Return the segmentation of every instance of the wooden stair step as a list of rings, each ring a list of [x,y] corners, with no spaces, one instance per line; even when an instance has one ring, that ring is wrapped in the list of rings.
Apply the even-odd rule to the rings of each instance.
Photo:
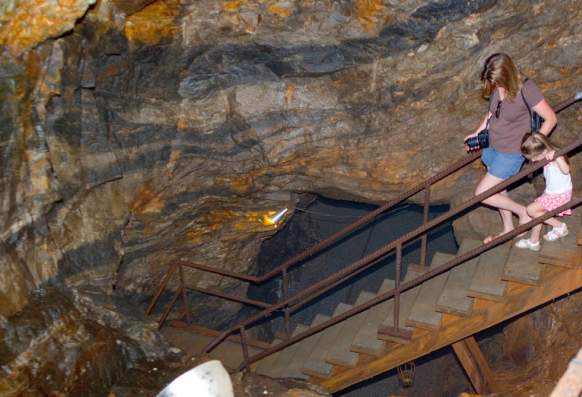
[[[479,259],[478,256],[461,264],[450,270],[448,277],[442,292],[437,301],[436,308],[439,312],[448,313],[463,316],[469,316],[473,308],[474,298],[467,296],[467,291],[476,270]],[[470,239],[464,239],[461,243],[458,254],[463,254],[476,248],[482,245],[481,241]]]
[[[393,311],[393,299],[389,299],[371,308],[365,313],[367,313],[363,323],[352,343],[351,347],[351,351],[373,355],[379,355],[383,352],[385,345],[385,341],[378,339],[377,334],[378,326],[388,313]],[[394,288],[395,284],[394,280],[385,279],[382,284],[378,292],[381,294],[391,290]]]
[[[272,354],[264,358],[258,362],[254,372],[268,376],[274,377],[276,375],[272,372],[273,366],[277,360],[279,355],[280,355],[281,351]],[[282,343],[282,340],[276,338],[271,345],[272,347],[278,344]]]
[[[322,336],[323,332],[319,332],[304,339],[304,340],[297,342],[298,347],[285,370],[285,377],[306,379],[309,377],[301,371],[305,362],[309,357],[314,348],[316,347],[319,341]],[[312,322],[311,327],[316,326],[328,320],[331,317],[321,314],[317,314]]]
[[[533,251],[529,249],[521,249],[514,246],[513,245],[508,256],[502,277],[503,280],[511,281],[529,285],[538,285],[541,279],[544,266],[543,264],[539,262],[539,252]]]
[[[321,378],[326,378],[330,376],[333,368],[333,365],[325,361],[326,358],[329,351],[335,343],[335,342],[338,337],[342,327],[342,323],[340,322],[322,331],[319,341],[303,365],[302,373]],[[340,303],[336,308],[333,314],[333,317],[339,315],[351,309],[354,306],[343,303]]]
[[[277,360],[273,363],[270,371],[269,372],[269,376],[274,377],[288,377],[287,369],[292,361],[293,356],[299,348],[302,342],[298,342],[287,347],[280,351],[277,357]],[[302,324],[298,324],[293,332],[293,336],[304,331],[308,329],[308,327]]]
[[[569,234],[565,237],[553,242],[548,242],[542,239],[542,248],[540,252],[539,259],[541,263],[571,268],[579,266],[581,261],[582,253],[582,247],[579,247],[575,231],[579,228],[580,222],[580,216],[574,216],[570,217],[557,218],[567,223]]]
[[[445,272],[424,282],[421,286],[420,290],[413,305],[411,312],[406,321],[407,325],[431,330],[440,328],[442,319],[442,313],[436,311],[436,303],[443,290],[449,274],[449,272]],[[432,270],[446,263],[456,256],[438,252],[433,257],[430,268]]]
[[[330,350],[326,358],[326,361],[331,364],[338,365],[351,368],[356,366],[359,356],[359,354],[350,350],[351,345],[356,335],[365,319],[368,309],[343,321],[341,330],[334,344]],[[372,299],[375,295],[367,291],[362,291],[358,297],[354,306],[362,304]]]
[[[480,256],[476,270],[467,293],[470,296],[491,300],[498,301],[502,301],[507,287],[507,282],[502,279],[506,261],[511,247],[511,241],[495,247],[485,252]]]
[[[414,328],[405,325],[405,322],[409,315],[413,305],[420,290],[421,285],[420,285],[403,292],[400,296],[400,306],[398,320],[399,325],[398,330],[394,331],[394,310],[389,311],[378,328],[378,338],[403,344],[408,343],[412,335]],[[412,270],[410,265],[408,271],[403,281],[406,282],[410,281],[420,276],[423,272]],[[394,306],[394,298],[391,298],[392,304]]]

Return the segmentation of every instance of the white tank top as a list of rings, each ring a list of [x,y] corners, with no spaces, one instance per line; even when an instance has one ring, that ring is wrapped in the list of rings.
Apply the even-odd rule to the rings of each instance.
[[[551,162],[544,167],[543,173],[546,183],[545,194],[558,194],[573,190],[572,189],[572,183],[570,174],[563,174],[556,162]]]

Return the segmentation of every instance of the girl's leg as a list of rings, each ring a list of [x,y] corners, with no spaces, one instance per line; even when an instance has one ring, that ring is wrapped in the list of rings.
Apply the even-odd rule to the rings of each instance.
[[[538,202],[534,202],[529,205],[528,205],[526,209],[529,215],[533,218],[539,217],[547,212]],[[545,223],[553,227],[562,227],[563,223],[559,221],[554,217],[548,219],[543,223]],[[541,231],[541,226],[540,229]]]
[[[514,227],[511,217],[511,213],[518,215],[520,224],[526,223],[532,219],[527,215],[526,207],[515,202],[505,192],[495,194],[483,201],[483,203],[496,208],[500,210],[503,223],[503,233],[510,232]],[[488,173],[485,174],[485,175],[477,185],[475,193],[477,195],[482,193],[503,181],[503,179],[494,176]]]

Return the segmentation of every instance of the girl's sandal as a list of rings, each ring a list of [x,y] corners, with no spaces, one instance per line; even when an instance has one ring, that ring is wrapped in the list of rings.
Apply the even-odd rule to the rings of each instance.
[[[553,227],[552,230],[543,236],[546,241],[553,242],[559,239],[568,235],[568,230],[567,226],[564,222],[561,227]]]

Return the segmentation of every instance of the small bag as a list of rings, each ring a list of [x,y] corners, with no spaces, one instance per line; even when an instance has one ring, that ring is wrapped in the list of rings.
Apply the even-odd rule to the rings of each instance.
[[[544,120],[538,113],[534,111],[532,113],[532,110],[527,101],[523,93],[523,87],[520,91],[523,100],[527,108],[530,115],[530,132],[533,134],[539,131]],[[525,83],[528,79],[526,78],[524,82]]]

